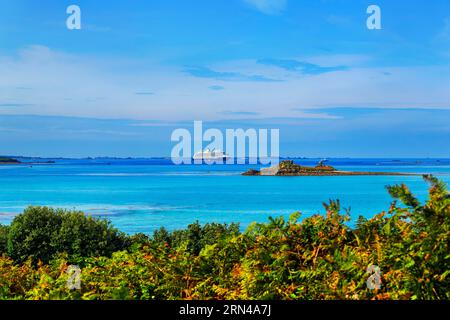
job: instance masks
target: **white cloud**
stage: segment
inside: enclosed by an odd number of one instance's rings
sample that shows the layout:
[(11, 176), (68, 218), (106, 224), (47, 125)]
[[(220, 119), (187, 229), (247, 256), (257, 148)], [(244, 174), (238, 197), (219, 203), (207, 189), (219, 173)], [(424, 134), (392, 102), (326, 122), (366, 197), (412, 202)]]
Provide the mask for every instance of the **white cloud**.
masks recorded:
[(287, 4), (287, 0), (244, 0), (246, 3), (252, 6), (258, 10), (266, 14), (277, 14), (283, 11), (285, 8)]
[[(164, 66), (156, 62), (144, 60), (129, 60), (68, 54), (40, 46), (31, 46), (13, 56), (7, 55), (0, 56), (0, 104), (15, 104), (20, 107), (0, 108), (0, 114), (25, 114), (106, 118), (120, 118), (170, 121), (215, 120), (224, 119), (223, 111), (254, 113), (254, 118), (312, 116), (295, 110), (338, 106), (416, 108), (450, 108), (450, 66), (372, 68), (364, 67), (365, 56), (343, 56), (294, 57), (303, 61), (322, 63), (349, 63), (349, 70), (307, 76), (277, 68), (259, 64), (254, 60), (237, 60), (205, 66), (217, 71), (259, 75), (285, 80), (281, 82), (223, 82), (219, 80), (197, 77), (184, 73), (182, 67)], [(226, 85), (226, 90), (211, 92), (210, 87), (216, 85)], [(153, 95), (136, 95), (143, 90), (154, 93)], [(243, 115), (232, 118), (249, 118)], [(23, 87), (30, 88), (26, 90), (18, 90)]]
[(303, 58), (299, 58), (296, 60), (302, 60), (306, 61), (310, 63), (317, 64), (323, 67), (331, 66), (344, 65), (350, 67), (359, 67), (364, 65), (371, 61), (371, 56), (360, 54), (328, 54), (326, 55), (318, 55), (310, 57)]

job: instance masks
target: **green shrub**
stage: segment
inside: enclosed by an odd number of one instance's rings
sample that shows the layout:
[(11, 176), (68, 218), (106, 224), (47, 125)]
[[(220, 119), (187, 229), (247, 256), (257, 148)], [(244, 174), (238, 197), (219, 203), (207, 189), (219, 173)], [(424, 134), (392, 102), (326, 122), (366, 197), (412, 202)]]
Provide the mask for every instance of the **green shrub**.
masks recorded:
[(212, 223), (208, 223), (203, 226), (197, 221), (195, 223), (188, 225), (187, 229), (183, 230), (177, 230), (170, 233), (163, 227), (154, 232), (152, 240), (155, 244), (165, 243), (173, 247), (179, 247), (186, 243), (188, 251), (197, 256), (206, 245), (210, 245), (218, 242), (223, 239), (238, 235), (240, 233), (239, 228), (239, 224), (235, 223), (228, 224)]
[(0, 256), (7, 253), (7, 245), (9, 230), (9, 226), (4, 226), (0, 224)]
[(46, 263), (61, 253), (67, 253), (70, 261), (76, 262), (83, 257), (98, 256), (109, 256), (114, 252), (126, 248), (129, 244), (126, 236), (111, 226), (110, 222), (84, 215), (80, 212), (42, 207), (30, 207), (14, 219), (9, 229), (8, 242), (8, 255), (16, 261), (22, 262), (30, 258), (33, 262), (41, 261)]

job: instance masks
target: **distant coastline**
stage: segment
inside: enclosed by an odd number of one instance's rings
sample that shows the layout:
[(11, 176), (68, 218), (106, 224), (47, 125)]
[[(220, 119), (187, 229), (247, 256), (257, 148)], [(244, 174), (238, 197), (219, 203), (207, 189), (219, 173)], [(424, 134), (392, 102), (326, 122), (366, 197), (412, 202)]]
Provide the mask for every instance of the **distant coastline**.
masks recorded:
[[(48, 156), (28, 156), (22, 155), (0, 154), (0, 158), (5, 160), (0, 161), (0, 165), (20, 165), (24, 166), (31, 165), (41, 165), (56, 164), (60, 165), (71, 164), (96, 165), (113, 165), (117, 164), (140, 165), (150, 165), (154, 164), (165, 165), (174, 165), (170, 157), (158, 156), (135, 156), (131, 157), (121, 156), (86, 156), (80, 157)], [(338, 168), (335, 173), (327, 173), (327, 175), (408, 175), (407, 172), (396, 173), (389, 170), (383, 173), (377, 172), (358, 172), (344, 169), (343, 166), (358, 166), (362, 164), (375, 167), (386, 167), (427, 166), (450, 166), (450, 158), (419, 158), (379, 157), (369, 158), (347, 157), (326, 157), (329, 161), (328, 163)], [(314, 166), (323, 158), (319, 157), (285, 156), (278, 159), (281, 161), (294, 161), (305, 166)], [(234, 164), (239, 165), (256, 165), (255, 169), (259, 170), (267, 161), (262, 160), (255, 163), (253, 159), (245, 158), (247, 159), (235, 159)], [(314, 175), (310, 172), (307, 174), (300, 173), (295, 175)], [(315, 175), (323, 175), (319, 171)]]
[[(391, 163), (401, 163), (406, 162), (409, 164), (419, 164), (423, 162), (440, 162), (442, 161), (450, 163), (450, 157), (388, 157), (390, 156), (382, 157), (360, 157), (354, 156), (350, 157), (342, 156), (328, 156), (324, 157), (316, 156), (280, 156), (280, 161), (291, 160), (318, 161), (324, 158), (331, 160), (329, 161), (342, 160), (361, 160), (365, 161), (370, 160), (383, 161), (387, 161)], [(22, 155), (0, 154), (0, 159), (3, 158), (14, 159), (21, 162), (31, 162), (29, 161), (43, 162), (49, 160), (57, 161), (58, 160), (149, 160), (153, 159), (158, 160), (170, 160), (171, 156), (91, 156), (36, 156)]]
[(5, 157), (0, 157), (0, 165), (15, 164), (19, 164), (22, 163), (18, 160), (13, 158)]
[(52, 160), (35, 161), (25, 162), (23, 162), (18, 160), (18, 159), (10, 157), (0, 157), (0, 165), (25, 165), (44, 164), (53, 164), (56, 162)]

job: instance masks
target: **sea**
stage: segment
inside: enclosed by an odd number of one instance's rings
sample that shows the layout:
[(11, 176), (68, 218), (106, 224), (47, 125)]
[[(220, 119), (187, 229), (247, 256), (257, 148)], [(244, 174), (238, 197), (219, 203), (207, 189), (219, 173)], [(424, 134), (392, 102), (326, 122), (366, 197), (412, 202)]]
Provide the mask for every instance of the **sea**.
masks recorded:
[[(110, 158), (66, 159), (18, 158), (25, 163), (18, 165), (0, 165), (0, 224), (8, 224), (28, 206), (47, 206), (82, 211), (90, 215), (110, 220), (115, 227), (129, 234), (140, 233), (150, 234), (161, 227), (171, 230), (181, 229), (196, 221), (200, 222), (239, 223), (243, 230), (252, 222), (267, 222), (269, 217), (288, 216), (296, 211), (301, 213), (301, 219), (316, 214), (325, 214), (323, 203), (331, 199), (339, 199), (343, 209), (350, 209), (351, 225), (360, 215), (369, 218), (388, 209), (392, 201), (385, 186), (404, 183), (423, 201), (427, 196), (428, 185), (420, 175), (408, 176), (358, 176), (300, 177), (244, 176), (240, 174), (251, 168), (258, 169), (265, 166), (252, 164), (214, 165), (174, 165), (169, 158), (144, 158), (122, 159)], [(432, 174), (450, 184), (450, 159), (330, 159), (326, 163), (340, 170), (353, 171), (372, 171)], [(293, 158), (294, 162), (303, 165), (315, 165), (320, 159)]]

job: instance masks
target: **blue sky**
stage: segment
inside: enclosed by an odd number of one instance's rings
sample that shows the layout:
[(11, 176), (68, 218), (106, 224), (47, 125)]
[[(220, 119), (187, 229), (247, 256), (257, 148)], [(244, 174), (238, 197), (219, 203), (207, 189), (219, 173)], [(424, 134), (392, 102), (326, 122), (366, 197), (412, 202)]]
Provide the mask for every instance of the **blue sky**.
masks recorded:
[[(0, 0), (0, 154), (13, 154), (51, 156), (168, 156), (171, 150), (170, 133), (176, 127), (192, 127), (192, 120), (203, 120), (207, 126), (222, 128), (280, 128), (281, 155), (359, 157), (450, 157), (450, 2), (446, 0), (425, 1), (299, 0), (206, 0), (126, 1)], [(82, 16), (82, 30), (66, 29), (66, 7), (72, 4), (80, 5)], [(382, 30), (367, 30), (367, 6), (375, 4), (381, 8)]]

